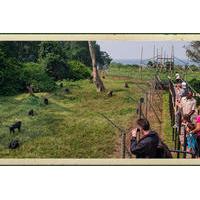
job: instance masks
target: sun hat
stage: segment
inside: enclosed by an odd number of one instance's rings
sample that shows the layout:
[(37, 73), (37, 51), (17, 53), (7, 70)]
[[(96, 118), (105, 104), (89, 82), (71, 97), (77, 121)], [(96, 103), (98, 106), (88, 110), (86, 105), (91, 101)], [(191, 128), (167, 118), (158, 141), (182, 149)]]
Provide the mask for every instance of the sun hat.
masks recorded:
[(182, 82), (182, 88), (186, 88), (186, 82)]

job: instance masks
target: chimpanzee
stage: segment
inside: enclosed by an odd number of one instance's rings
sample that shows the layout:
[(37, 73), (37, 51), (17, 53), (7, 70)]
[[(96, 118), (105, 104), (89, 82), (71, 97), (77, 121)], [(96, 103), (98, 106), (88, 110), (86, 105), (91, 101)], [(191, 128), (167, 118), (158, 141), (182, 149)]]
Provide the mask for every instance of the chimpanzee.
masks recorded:
[(124, 87), (127, 88), (129, 88), (128, 83), (126, 81)]
[(15, 129), (18, 129), (19, 133), (21, 129), (21, 125), (22, 123), (23, 122), (19, 121), (9, 127), (10, 133), (12, 132), (15, 133)]
[(49, 104), (48, 98), (44, 98), (44, 104), (47, 105)]
[(18, 148), (20, 144), (18, 140), (13, 140), (9, 143), (8, 148), (10, 149), (14, 149)]
[(32, 108), (28, 113), (29, 116), (34, 116), (34, 112)]
[(113, 91), (112, 90), (107, 93), (108, 97), (112, 97), (113, 95)]
[(71, 91), (67, 88), (66, 87), (64, 91), (67, 93), (69, 93)]

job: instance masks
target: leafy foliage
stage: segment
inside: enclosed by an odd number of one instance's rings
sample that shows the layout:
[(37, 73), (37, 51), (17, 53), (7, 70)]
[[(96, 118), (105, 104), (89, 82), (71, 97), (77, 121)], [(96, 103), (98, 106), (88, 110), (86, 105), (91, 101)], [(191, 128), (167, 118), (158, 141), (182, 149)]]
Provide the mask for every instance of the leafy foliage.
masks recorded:
[(69, 60), (75, 60), (79, 61), (87, 66), (92, 66), (90, 54), (89, 50), (88, 43), (87, 41), (72, 41), (74, 42), (70, 42), (66, 43), (66, 52)]
[(56, 41), (51, 41), (47, 42), (45, 41), (40, 43), (39, 56), (40, 59), (44, 59), (50, 55), (59, 55), (61, 58), (66, 59), (67, 59), (68, 55), (67, 57), (66, 50), (66, 43), (68, 42)]
[(38, 92), (51, 91), (54, 89), (55, 89), (56, 85), (52, 78), (47, 74), (44, 67), (42, 67), (42, 65), (35, 63), (27, 63), (23, 65), (23, 68), (21, 77), (23, 84), (23, 90), (26, 90), (26, 86), (30, 84), (33, 87), (34, 91), (34, 92)]
[[(44, 91), (52, 91), (55, 87), (55, 81), (66, 79), (70, 79), (74, 80), (83, 79), (88, 77), (90, 73), (91, 63), (91, 59), (89, 51), (88, 42), (86, 41), (18, 41), (4, 41), (0, 43), (0, 85), (1, 89), (0, 91), (0, 95), (6, 95), (15, 94), (19, 92), (24, 92), (30, 83), (33, 87), (35, 92)], [(111, 62), (111, 59), (107, 53), (100, 50), (100, 46), (95, 42), (94, 42), (96, 53), (96, 58), (101, 67), (102, 66)]]
[(193, 43), (192, 41), (188, 47), (186, 47), (186, 53), (189, 58), (195, 62), (200, 63), (200, 41), (193, 41)]
[(53, 77), (55, 81), (64, 79), (68, 77), (69, 75), (69, 69), (66, 63), (66, 60), (59, 55), (54, 54), (52, 53), (53, 54), (48, 54), (46, 58), (44, 60), (44, 66), (49, 76)]
[(195, 78), (193, 78), (193, 79), (189, 81), (189, 84), (198, 92), (200, 92), (200, 80), (198, 80)]
[(68, 62), (70, 70), (70, 75), (69, 79), (71, 79), (76, 80), (89, 78), (91, 74), (91, 70), (83, 64), (81, 62), (74, 60), (69, 62)]
[(40, 42), (34, 41), (4, 41), (0, 42), (0, 49), (5, 53), (6, 57), (8, 57), (16, 60), (19, 62), (36, 62), (38, 58), (39, 54), (39, 46)]
[(0, 94), (3, 95), (7, 95), (13, 93), (13, 94), (21, 90), (20, 74), (21, 66), (21, 65), (8, 58), (7, 59), (5, 55), (1, 50), (0, 53), (0, 89)]

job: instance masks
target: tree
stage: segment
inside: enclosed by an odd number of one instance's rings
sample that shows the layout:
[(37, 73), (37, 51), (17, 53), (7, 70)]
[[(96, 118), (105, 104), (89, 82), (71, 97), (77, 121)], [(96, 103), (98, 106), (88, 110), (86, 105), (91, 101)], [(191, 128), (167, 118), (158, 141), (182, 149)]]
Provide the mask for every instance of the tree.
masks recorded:
[(0, 43), (0, 49), (5, 53), (8, 58), (12, 58), (14, 61), (14, 59), (18, 62), (36, 62), (38, 58), (39, 46), (39, 44), (42, 42), (34, 41), (3, 41), (1, 42)]
[(149, 67), (153, 67), (154, 65), (153, 61), (149, 60), (151, 61), (148, 61), (147, 66)]
[(66, 50), (67, 48), (67, 42), (63, 41), (44, 41), (46, 42), (41, 42), (39, 52), (39, 56), (41, 63), (44, 63), (45, 69), (49, 76), (53, 77), (55, 81), (65, 79), (69, 77), (69, 69), (67, 65), (68, 57)]
[(105, 90), (105, 88), (103, 83), (100, 77), (97, 69), (96, 58), (95, 44), (94, 42), (90, 41), (88, 41), (89, 49), (91, 57), (92, 63), (92, 69), (93, 81), (95, 84), (98, 92), (106, 91)]
[(112, 60), (112, 59), (107, 52), (103, 51), (101, 51), (101, 55), (103, 62), (103, 66), (109, 66)]
[(195, 62), (200, 63), (200, 41), (194, 41), (190, 43), (190, 45), (186, 47), (186, 54), (191, 60)]
[(48, 53), (44, 61), (45, 63), (46, 72), (47, 72), (49, 76), (53, 77), (55, 81), (65, 79), (69, 77), (69, 69), (66, 60), (65, 60), (59, 55), (52, 53)]
[(10, 58), (0, 49), (0, 89), (0, 95), (6, 95), (13, 94), (20, 91), (21, 89), (21, 81), (20, 79), (21, 65), (14, 60)]
[(92, 66), (90, 54), (88, 45), (87, 41), (70, 41), (72, 42), (68, 42), (65, 44), (66, 50), (69, 60), (75, 60), (79, 61), (87, 66)]
[(68, 57), (66, 51), (67, 46), (66, 43), (68, 42), (60, 41), (45, 41), (40, 43), (39, 56), (40, 59), (44, 59), (44, 58), (48, 57), (49, 54), (59, 55), (61, 58), (67, 60)]

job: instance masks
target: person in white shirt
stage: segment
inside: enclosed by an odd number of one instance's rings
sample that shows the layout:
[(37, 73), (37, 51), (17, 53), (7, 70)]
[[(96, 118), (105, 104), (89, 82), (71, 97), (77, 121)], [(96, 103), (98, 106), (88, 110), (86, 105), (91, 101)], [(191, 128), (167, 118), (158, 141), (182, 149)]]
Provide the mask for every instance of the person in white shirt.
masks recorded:
[(186, 97), (182, 97), (181, 100), (176, 102), (177, 108), (178, 106), (178, 111), (176, 112), (175, 119), (175, 123), (174, 127), (177, 128), (180, 120), (180, 114), (179, 116), (180, 112), (182, 116), (184, 115), (188, 115), (189, 119), (191, 119), (192, 122), (195, 117), (196, 101), (193, 97), (193, 93), (190, 91), (189, 91)]
[(182, 85), (181, 83), (177, 83), (175, 89), (176, 97), (176, 101), (180, 101), (184, 92), (184, 88), (183, 90)]
[(188, 92), (188, 88), (186, 82), (183, 81), (181, 84), (182, 84), (183, 94), (182, 92), (182, 97), (187, 96)]

